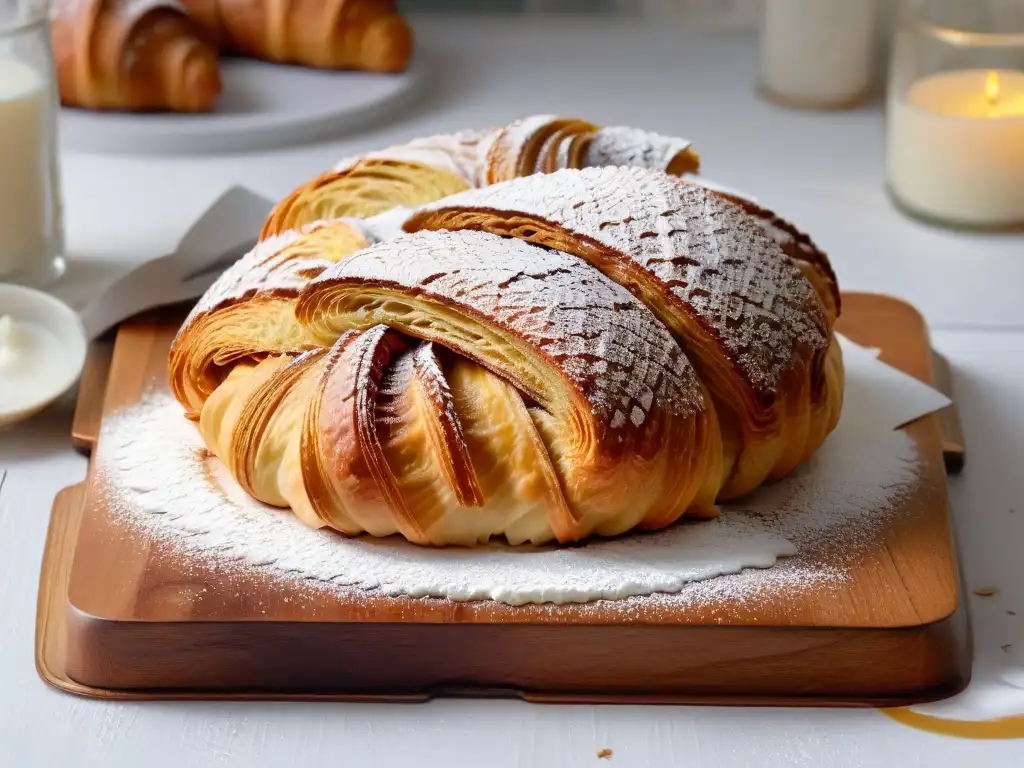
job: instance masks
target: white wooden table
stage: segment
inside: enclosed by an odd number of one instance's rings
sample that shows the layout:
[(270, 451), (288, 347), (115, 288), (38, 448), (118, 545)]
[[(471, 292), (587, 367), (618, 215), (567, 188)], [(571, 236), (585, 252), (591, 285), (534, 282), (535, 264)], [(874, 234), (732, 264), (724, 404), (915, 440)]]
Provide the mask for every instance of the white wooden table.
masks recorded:
[[(883, 194), (883, 115), (878, 105), (849, 113), (812, 115), (785, 111), (759, 101), (753, 94), (755, 47), (750, 33), (706, 32), (624, 21), (576, 19), (537, 30), (522, 20), (434, 21), (417, 23), (421, 51), (435, 68), (435, 82), (421, 103), (392, 124), (336, 143), (259, 155), (153, 159), (64, 156), (64, 184), (72, 265), (60, 294), (79, 305), (133, 262), (165, 253), (199, 212), (232, 182), (278, 197), (348, 153), (431, 132), (506, 121), (521, 114), (553, 111), (605, 124), (632, 124), (694, 139), (709, 178), (746, 190), (801, 223), (831, 254), (843, 287), (891, 292), (918, 304), (934, 329), (934, 345), (951, 359), (968, 449), (968, 469), (950, 484), (968, 587), (999, 587), (995, 597), (968, 596), (974, 622), (976, 683), (962, 710), (1024, 715), (1024, 689), (998, 682), (1001, 676), (1024, 678), (1024, 570), (1019, 553), (1024, 534), (1024, 412), (1020, 405), (1024, 388), (1024, 238), (954, 235), (908, 221), (893, 210)], [(197, 704), (193, 703), (108, 704), (57, 694), (37, 679), (32, 659), (36, 582), (50, 504), (56, 491), (85, 477), (86, 461), (70, 450), (70, 396), (35, 420), (0, 435), (0, 473), (7, 472), (0, 499), (0, 764), (16, 766), (306, 766), (601, 766), (597, 751), (611, 748), (610, 766), (926, 766), (1024, 765), (1024, 741), (978, 741), (930, 735), (893, 721), (877, 711), (652, 707), (537, 706), (510, 701), (445, 700), (422, 705)]]

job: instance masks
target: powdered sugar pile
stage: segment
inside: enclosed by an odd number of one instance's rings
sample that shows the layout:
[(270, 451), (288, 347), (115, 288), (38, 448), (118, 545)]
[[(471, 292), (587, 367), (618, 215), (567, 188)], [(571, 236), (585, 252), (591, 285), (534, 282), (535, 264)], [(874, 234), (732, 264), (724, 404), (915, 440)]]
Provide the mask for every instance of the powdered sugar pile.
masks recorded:
[(756, 600), (843, 580), (847, 564), (887, 521), (888, 512), (912, 488), (918, 473), (918, 456), (913, 440), (872, 417), (871, 398), (857, 389), (871, 386), (865, 378), (850, 378), (843, 421), (814, 458), (784, 481), (762, 490), (740, 505), (726, 507), (716, 521), (683, 523), (658, 533), (627, 536), (571, 548), (490, 547), (427, 549), (396, 539), (346, 538), (329, 531), (311, 531), (290, 513), (260, 505), (241, 491), (218, 461), (207, 454), (195, 426), (183, 418), (180, 406), (164, 391), (106, 420), (97, 453), (97, 466), (111, 492), (111, 507), (130, 524), (198, 559), (211, 559), (339, 590), (354, 588), (394, 595), (443, 597), (455, 600), (490, 599), (509, 604), (582, 602), (644, 596), (646, 602), (667, 600), (697, 604), (718, 600)]

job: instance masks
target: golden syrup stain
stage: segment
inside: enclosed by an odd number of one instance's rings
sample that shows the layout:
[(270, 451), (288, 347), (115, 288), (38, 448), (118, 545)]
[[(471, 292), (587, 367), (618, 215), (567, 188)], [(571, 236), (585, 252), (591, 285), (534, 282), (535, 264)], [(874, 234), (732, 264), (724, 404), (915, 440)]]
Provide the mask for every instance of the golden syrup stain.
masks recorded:
[(1017, 715), (989, 720), (973, 721), (941, 718), (917, 712), (907, 707), (880, 709), (881, 713), (898, 722), (913, 728), (931, 733), (967, 739), (1024, 739), (1024, 715)]

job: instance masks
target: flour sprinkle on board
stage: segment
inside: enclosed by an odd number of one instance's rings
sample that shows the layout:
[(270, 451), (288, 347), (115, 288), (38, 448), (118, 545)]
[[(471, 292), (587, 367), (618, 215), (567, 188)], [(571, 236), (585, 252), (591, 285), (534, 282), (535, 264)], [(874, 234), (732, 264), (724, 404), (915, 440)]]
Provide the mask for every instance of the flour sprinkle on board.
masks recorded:
[(105, 419), (96, 455), (98, 472), (108, 489), (110, 506), (124, 522), (156, 540), (168, 542), (192, 559), (258, 571), (324, 589), (373, 591), (386, 596), (433, 597), (459, 601), (488, 599), (511, 605), (531, 603), (560, 604), (631, 598), (625, 604), (638, 605), (668, 601), (683, 606), (723, 600), (754, 602), (803, 589), (818, 589), (843, 582), (849, 566), (914, 486), (920, 467), (916, 444), (904, 431), (888, 429), (871, 418), (870, 397), (853, 397), (839, 427), (815, 457), (782, 482), (761, 489), (741, 503), (726, 506), (716, 521), (682, 523), (656, 533), (629, 535), (570, 548), (506, 546), (425, 548), (398, 539), (346, 538), (331, 531), (313, 531), (288, 512), (265, 506), (245, 495), (219, 461), (206, 452), (194, 424), (184, 418), (181, 407), (164, 391)]

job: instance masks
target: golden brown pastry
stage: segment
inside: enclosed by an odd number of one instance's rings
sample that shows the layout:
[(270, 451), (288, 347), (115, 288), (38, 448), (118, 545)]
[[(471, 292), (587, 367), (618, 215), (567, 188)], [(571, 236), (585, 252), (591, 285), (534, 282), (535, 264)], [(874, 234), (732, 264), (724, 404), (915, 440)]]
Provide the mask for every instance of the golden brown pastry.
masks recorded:
[[(295, 317), (325, 346), (351, 328), (362, 331), (338, 356), (338, 368), (323, 375), (318, 419), (303, 434), (318, 438), (302, 452), (318, 458), (316, 484), (333, 492), (311, 499), (324, 521), (341, 529), (360, 527), (377, 535), (396, 531), (419, 543), (472, 543), (508, 533), (510, 522), (522, 526), (527, 542), (572, 541), (591, 533), (614, 535), (635, 527), (662, 527), (690, 510), (706, 514), (712, 509), (720, 472), (721, 450), (715, 416), (688, 361), (660, 322), (621, 287), (571, 255), (480, 233), (439, 232), (400, 237), (359, 252), (323, 274), (300, 294)], [(521, 467), (508, 467), (503, 486), (550, 484), (545, 496), (563, 496), (556, 505), (545, 499), (524, 519), (529, 500), (503, 487), (469, 511), (455, 500), (446, 472), (433, 471), (440, 493), (406, 492), (407, 480), (432, 454), (448, 465), (446, 441), (396, 446), (410, 422), (379, 413), (378, 395), (409, 336), (442, 346), (466, 361), (453, 363), (451, 378), (439, 371), (452, 390), (451, 407), (439, 402), (433, 408), (474, 433), (489, 429), (491, 442), (527, 443), (535, 449)], [(359, 516), (374, 509), (376, 532)], [(481, 456), (494, 451), (487, 464), (502, 460), (502, 453), (484, 447)], [(481, 371), (458, 372), (458, 365), (475, 366)]]
[(181, 0), (188, 13), (199, 22), (222, 48), (230, 52), (269, 61), (298, 64), (325, 69), (356, 69), (380, 72), (398, 72), (406, 67), (413, 48), (412, 30), (397, 10), (394, 0)]
[(766, 231), (762, 218), (722, 195), (685, 182), (664, 170), (670, 162), (647, 153), (644, 168), (571, 169), (470, 189), (412, 212), (397, 207), (371, 218), (320, 222), (267, 239), (221, 278), (191, 314), (171, 348), (172, 388), (214, 451), (249, 494), (269, 504), (290, 508), (307, 523), (350, 534), (399, 535), (423, 545), (473, 544), (497, 537), (513, 543), (564, 543), (715, 514), (714, 501), (740, 495), (766, 480), (781, 477), (814, 452), (838, 421), (843, 389), (842, 361), (822, 299), (797, 264)]
[[(593, 533), (613, 535), (634, 527), (662, 527), (686, 513), (709, 516), (720, 481), (722, 453), (716, 415), (687, 359), (661, 323), (626, 291), (576, 257), (480, 233), (419, 233), (369, 247), (331, 267), (296, 245), (330, 231), (320, 227), (296, 238), (262, 244), (258, 251), (277, 250), (276, 257), (259, 256), (221, 283), (221, 290), (200, 306), (186, 327), (189, 350), (178, 339), (171, 362), (179, 396), (199, 409), (201, 431), (209, 448), (223, 459), (246, 491), (268, 503), (292, 507), (303, 519), (347, 533), (398, 534), (422, 544), (474, 544), (500, 535), (512, 542), (573, 541)], [(228, 321), (246, 340), (217, 361), (208, 355), (207, 337), (223, 343)], [(249, 298), (254, 264), (265, 264), (264, 290)], [(236, 358), (244, 346), (247, 360), (222, 377), (227, 359)], [(273, 309), (290, 301), (295, 313), (290, 324)], [(188, 378), (203, 370), (212, 386), (190, 385)], [(294, 280), (320, 273), (294, 297)], [(199, 352), (201, 363), (188, 367), (189, 352)], [(265, 339), (257, 353), (254, 335)]]
[(689, 141), (627, 127), (600, 128), (585, 120), (548, 115), (535, 115), (516, 120), (506, 126), (432, 136), (342, 160), (330, 171), (301, 185), (277, 205), (264, 226), (261, 237), (269, 237), (316, 220), (372, 216), (395, 206), (415, 207), (467, 189), (538, 173), (549, 173), (560, 169), (625, 165), (659, 170), (678, 175), (698, 173), (700, 162)]
[(756, 220), (763, 229), (777, 242), (815, 288), (822, 302), (831, 324), (837, 319), (841, 309), (841, 303), (837, 279), (826, 254), (815, 244), (809, 236), (772, 211), (762, 207), (747, 199), (726, 194), (722, 195), (741, 207)]
[(417, 163), (383, 159), (365, 159), (344, 170), (326, 173), (299, 187), (275, 206), (261, 230), (260, 238), (265, 239), (314, 221), (337, 219), (347, 217), (368, 218), (397, 206), (414, 207), (424, 202), (437, 200), (468, 188), (462, 178), (446, 171)]
[(64, 105), (100, 110), (203, 112), (210, 109), (222, 89), (216, 48), (177, 3), (157, 0), (56, 0), (51, 11), (51, 35), (61, 100)]
[(643, 301), (678, 338), (719, 407), (726, 450), (721, 498), (741, 497), (765, 481), (783, 476), (814, 453), (839, 420), (841, 383), (826, 364), (826, 354), (839, 355), (838, 343), (829, 343), (831, 327), (815, 289), (763, 229), (757, 216), (727, 197), (666, 174), (639, 168), (607, 167), (540, 175), (462, 193), (422, 208), (405, 221), (404, 230), (477, 230), (536, 243), (583, 258)]
[(205, 401), (237, 363), (255, 358), (261, 359), (270, 354), (296, 354), (315, 348), (316, 342), (306, 329), (295, 322), (293, 305), (300, 289), (327, 267), (368, 244), (365, 238), (349, 224), (341, 221), (315, 223), (263, 242), (226, 271), (200, 299), (179, 331), (171, 350), (170, 364), (172, 392), (188, 408), (190, 417), (197, 417)]
[(330, 69), (356, 69), (380, 72), (398, 72), (406, 68), (413, 49), (412, 31), (390, 0), (180, 0), (55, 0), (51, 16), (51, 36), (57, 67), (59, 89), (63, 104), (96, 110), (201, 112), (211, 110), (221, 90), (219, 49), (270, 61)]

